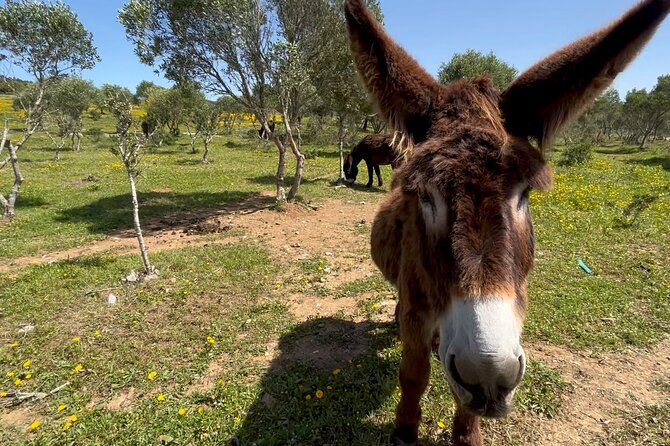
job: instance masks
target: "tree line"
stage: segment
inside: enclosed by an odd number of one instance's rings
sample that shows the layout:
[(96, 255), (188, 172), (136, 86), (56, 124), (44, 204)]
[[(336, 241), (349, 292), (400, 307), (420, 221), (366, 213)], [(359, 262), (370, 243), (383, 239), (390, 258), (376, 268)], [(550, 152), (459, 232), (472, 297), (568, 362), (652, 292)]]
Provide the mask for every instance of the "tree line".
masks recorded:
[[(15, 93), (15, 107), (25, 112), (24, 134), (11, 140), (7, 123), (0, 152), (0, 169), (11, 166), (16, 180), (9, 194), (0, 194), (5, 217), (13, 215), (16, 198), (22, 181), (17, 154), (34, 132), (43, 130), (53, 141), (57, 156), (68, 140), (76, 151), (81, 143), (83, 113), (93, 105), (100, 114), (124, 101), (125, 106), (142, 103), (146, 113), (142, 128), (146, 143), (158, 145), (180, 134), (180, 127), (186, 127), (194, 153), (197, 138), (201, 138), (205, 147), (203, 162), (208, 162), (209, 145), (221, 125), (229, 132), (243, 114), (250, 114), (277, 149), (276, 193), (278, 201), (292, 200), (298, 192), (305, 160), (301, 147), (307, 115), (311, 123), (328, 121), (337, 129), (336, 141), (340, 149), (340, 178), (343, 178), (343, 149), (348, 138), (370, 125), (381, 132), (385, 125), (377, 119), (359, 82), (350, 52), (340, 0), (128, 0), (117, 15), (140, 61), (160, 72), (175, 85), (167, 89), (144, 80), (133, 93), (119, 85), (104, 85), (99, 89), (76, 73), (92, 67), (100, 60), (91, 35), (67, 5), (36, 0), (8, 0), (0, 8), (0, 60), (21, 68), (32, 77), (28, 82), (3, 76), (3, 89)], [(670, 76), (661, 76), (653, 90), (631, 90), (622, 101), (615, 89), (608, 92), (564, 134), (565, 142), (601, 142), (614, 138), (643, 147), (650, 141), (667, 138), (670, 133)], [(494, 55), (469, 50), (453, 57), (439, 69), (438, 78), (443, 83), (487, 74), (502, 91), (517, 75), (517, 70)], [(284, 178), (288, 153), (293, 153), (296, 166), (295, 180), (287, 192)], [(383, 20), (378, 0), (368, 0), (370, 8)], [(280, 116), (281, 126), (274, 127), (275, 116)], [(206, 97), (219, 97), (214, 102)]]

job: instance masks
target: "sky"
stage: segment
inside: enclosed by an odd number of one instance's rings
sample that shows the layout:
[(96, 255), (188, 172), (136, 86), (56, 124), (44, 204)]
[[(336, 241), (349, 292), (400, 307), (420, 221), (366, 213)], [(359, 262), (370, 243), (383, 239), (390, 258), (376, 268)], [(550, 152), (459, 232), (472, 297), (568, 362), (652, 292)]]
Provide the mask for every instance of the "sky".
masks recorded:
[[(453, 0), (381, 0), (387, 32), (435, 76), (441, 64), (449, 60), (453, 54), (463, 52), (470, 48), (486, 53), (491, 51), (521, 72), (540, 59), (557, 49), (613, 20), (633, 4), (636, 0), (483, 0), (475, 1)], [(149, 80), (162, 85), (169, 85), (168, 81), (153, 72), (153, 68), (140, 64), (125, 36), (124, 28), (116, 20), (118, 10), (123, 6), (125, 0), (65, 0), (89, 31), (93, 33), (94, 41), (102, 60), (94, 69), (82, 72), (82, 76), (93, 81), (98, 86), (107, 83), (119, 84), (133, 90), (141, 80)], [(631, 66), (617, 78), (614, 85), (623, 95), (632, 88), (653, 88), (659, 75), (670, 74), (670, 18), (661, 27), (655, 37)], [(13, 70), (14, 76), (23, 77), (19, 71)]]

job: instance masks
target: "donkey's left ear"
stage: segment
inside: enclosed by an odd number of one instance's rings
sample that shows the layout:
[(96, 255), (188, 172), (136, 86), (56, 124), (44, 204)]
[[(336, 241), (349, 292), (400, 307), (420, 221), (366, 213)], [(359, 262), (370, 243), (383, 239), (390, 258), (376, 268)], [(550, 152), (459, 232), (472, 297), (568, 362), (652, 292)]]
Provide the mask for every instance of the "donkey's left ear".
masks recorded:
[(644, 0), (630, 10), (616, 22), (567, 46), (538, 63), (517, 78), (502, 95), (501, 106), (508, 132), (516, 136), (536, 139), (543, 151), (549, 149), (558, 133), (598, 97), (612, 82), (616, 76), (630, 63), (649, 40), (670, 10), (670, 0)]
[(364, 84), (385, 120), (396, 130), (412, 136), (424, 135), (429, 127), (431, 105), (439, 96), (442, 86), (429, 74), (404, 50), (389, 37), (365, 5), (364, 0), (345, 0), (345, 16), (355, 62)]

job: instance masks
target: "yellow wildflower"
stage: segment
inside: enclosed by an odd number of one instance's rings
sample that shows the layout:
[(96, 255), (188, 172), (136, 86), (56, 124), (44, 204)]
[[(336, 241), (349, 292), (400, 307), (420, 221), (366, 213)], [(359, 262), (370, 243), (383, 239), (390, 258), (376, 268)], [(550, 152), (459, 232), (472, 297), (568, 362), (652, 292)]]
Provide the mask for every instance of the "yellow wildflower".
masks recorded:
[(156, 378), (157, 374), (157, 372), (155, 371), (150, 371), (147, 376), (147, 379), (152, 380), (154, 380)]
[(15, 376), (15, 373), (10, 371), (11, 372), (7, 372), (7, 377), (11, 377), (10, 378)]
[(93, 336), (95, 337), (99, 337), (101, 334), (102, 333), (98, 330), (96, 330), (95, 332), (94, 330)]
[(30, 425), (30, 429), (34, 430), (35, 429), (39, 428), (41, 424), (41, 422), (36, 420), (37, 421), (33, 421)]
[(72, 340), (72, 342), (76, 343), (80, 341), (80, 337), (73, 337)]
[(76, 372), (80, 372), (83, 371), (83, 366), (82, 364), (78, 364), (74, 367), (74, 371)]
[(165, 395), (161, 393), (156, 396), (157, 401), (161, 402), (165, 401)]
[(332, 386), (328, 385), (327, 388), (327, 390), (331, 390), (334, 388)]
[(438, 420), (437, 425), (439, 428), (444, 429), (445, 427), (445, 426), (444, 422), (440, 421), (439, 422)]
[(217, 380), (217, 384), (220, 386), (223, 386), (224, 384), (224, 380), (220, 378), (220, 379)]
[(305, 399), (308, 401), (310, 401), (312, 398), (312, 396), (310, 395), (306, 395)]
[(21, 385), (22, 384), (22, 380), (20, 378), (16, 378), (18, 379), (14, 380), (14, 384), (17, 386)]
[(187, 411), (188, 410), (184, 408), (180, 408), (178, 411), (179, 416), (183, 416), (186, 415)]
[(30, 373), (29, 373), (25, 375), (24, 379), (26, 379), (27, 380), (32, 378), (32, 374)]
[(211, 336), (207, 336), (207, 342), (210, 344), (214, 344), (216, 343), (215, 339)]
[(320, 389), (316, 391), (315, 396), (319, 399), (320, 399), (324, 396), (324, 392)]
[(29, 358), (28, 360), (27, 360), (23, 363), (23, 367), (25, 368), (29, 368), (31, 366), (32, 362)]
[(204, 410), (203, 406), (198, 406), (197, 411), (200, 415), (201, 414), (205, 411)]
[(0, 397), (5, 397), (7, 396), (7, 392), (0, 392)]
[(16, 342), (13, 342), (10, 346), (10, 348), (16, 348), (20, 345)]
[(71, 422), (75, 422), (79, 419), (78, 418), (76, 414), (74, 414), (69, 417), (69, 418)]
[(239, 424), (241, 422), (241, 418), (240, 417), (236, 417), (234, 420), (235, 424)]
[(67, 430), (71, 428), (73, 424), (73, 423), (69, 421), (65, 423), (63, 427), (63, 430)]
[(341, 373), (341, 369), (338, 368), (332, 371), (333, 375), (339, 375)]
[(57, 407), (57, 411), (60, 412), (66, 409), (67, 407), (66, 405), (62, 405), (62, 404)]

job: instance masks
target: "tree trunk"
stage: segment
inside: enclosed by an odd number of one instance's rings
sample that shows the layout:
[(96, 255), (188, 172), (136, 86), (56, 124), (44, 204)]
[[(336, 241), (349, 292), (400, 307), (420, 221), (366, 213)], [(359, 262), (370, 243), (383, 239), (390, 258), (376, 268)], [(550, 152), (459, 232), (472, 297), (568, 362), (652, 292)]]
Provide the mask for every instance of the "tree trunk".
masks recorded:
[(154, 274), (154, 268), (150, 263), (140, 224), (139, 207), (135, 182), (135, 175), (131, 168), (126, 166), (130, 185), (132, 202), (134, 227), (140, 250), (142, 259), (144, 266), (146, 275), (150, 275)]
[[(4, 210), (4, 217), (11, 218), (15, 216), (15, 205), (21, 185), (24, 179), (20, 171), (18, 160), (16, 153), (16, 149), (13, 145), (9, 144), (7, 148), (9, 153), (9, 161), (11, 164), (15, 179), (15, 180), (10, 193), (8, 199), (1, 195), (0, 196), (0, 203), (2, 203)], [(6, 139), (7, 138), (3, 138), (3, 144)]]
[(279, 134), (270, 130), (266, 119), (261, 120), (261, 125), (265, 130), (267, 135), (275, 144), (278, 150), (279, 157), (276, 178), (276, 200), (281, 203), (286, 202), (287, 198), (285, 190), (285, 177), (286, 155), (286, 145), (282, 142)]
[(276, 200), (279, 202), (286, 202), (287, 200), (285, 189), (285, 177), (286, 155), (286, 147), (280, 140), (279, 136), (275, 136), (274, 140), (279, 152), (278, 168), (277, 173), (277, 180), (276, 184), (277, 188), (277, 193)]
[[(344, 145), (345, 131), (344, 120), (341, 116), (338, 121), (339, 126), (338, 133), (339, 157), (339, 172), (338, 183), (341, 183), (345, 181), (344, 164)], [(366, 118), (366, 124), (367, 122), (367, 116)]]
[(211, 142), (211, 137), (208, 136), (203, 139), (204, 146), (203, 163), (203, 164), (207, 164), (209, 163), (208, 154), (209, 150), (209, 146)]
[(77, 131), (78, 132), (73, 132), (72, 137), (72, 141), (73, 151), (78, 152), (80, 151), (81, 147), (81, 143), (82, 135), (81, 133)]
[(301, 153), (300, 148), (293, 135), (291, 126), (289, 122), (286, 112), (284, 115), (286, 133), (288, 142), (296, 159), (296, 167), (294, 180), (291, 188), (287, 196), (287, 201), (292, 201), (297, 194), (302, 178), (305, 158), (303, 154)]

